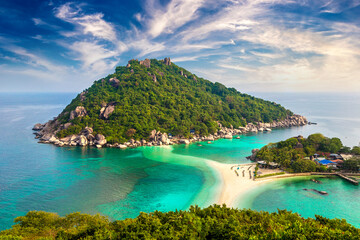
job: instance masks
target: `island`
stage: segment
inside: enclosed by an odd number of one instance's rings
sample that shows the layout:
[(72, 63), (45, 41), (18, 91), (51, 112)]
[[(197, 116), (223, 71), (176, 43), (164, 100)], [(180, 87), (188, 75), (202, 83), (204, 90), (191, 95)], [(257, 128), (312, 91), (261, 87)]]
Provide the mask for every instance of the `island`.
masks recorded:
[(94, 82), (92, 86), (77, 95), (58, 116), (44, 124), (37, 123), (33, 129), (40, 143), (50, 143), (59, 146), (85, 146), (126, 148), (130, 147), (168, 145), (180, 143), (188, 144), (197, 141), (211, 141), (221, 138), (231, 138), (235, 135), (249, 132), (270, 131), (274, 128), (308, 125), (307, 118), (295, 114), (276, 103), (257, 98), (239, 92), (233, 88), (228, 88), (218, 82), (214, 83), (197, 76), (171, 62), (170, 57), (163, 60), (149, 59), (141, 60), (130, 60), (126, 66), (117, 67), (114, 73)]

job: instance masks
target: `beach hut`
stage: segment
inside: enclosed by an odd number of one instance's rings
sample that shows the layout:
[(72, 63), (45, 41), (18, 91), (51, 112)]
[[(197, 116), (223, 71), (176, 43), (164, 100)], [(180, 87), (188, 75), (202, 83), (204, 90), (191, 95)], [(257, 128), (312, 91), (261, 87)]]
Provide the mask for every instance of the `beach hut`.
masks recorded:
[(273, 162), (269, 162), (269, 164), (268, 164), (270, 168), (274, 168), (272, 169), (277, 168), (280, 166), (278, 163)]
[(257, 162), (261, 168), (265, 168), (267, 164), (265, 161), (257, 161)]

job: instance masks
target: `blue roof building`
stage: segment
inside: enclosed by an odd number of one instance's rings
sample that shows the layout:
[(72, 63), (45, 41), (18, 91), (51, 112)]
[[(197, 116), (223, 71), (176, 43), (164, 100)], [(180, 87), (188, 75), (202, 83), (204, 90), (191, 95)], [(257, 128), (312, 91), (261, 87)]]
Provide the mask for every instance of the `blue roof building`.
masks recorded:
[(325, 159), (324, 160), (320, 160), (319, 163), (322, 165), (334, 164), (335, 163), (329, 160)]

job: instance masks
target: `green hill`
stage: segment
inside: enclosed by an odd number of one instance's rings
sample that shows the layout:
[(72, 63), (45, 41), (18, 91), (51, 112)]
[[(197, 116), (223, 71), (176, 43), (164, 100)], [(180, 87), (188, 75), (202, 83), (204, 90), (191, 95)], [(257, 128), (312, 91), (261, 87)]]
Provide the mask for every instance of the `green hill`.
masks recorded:
[(93, 128), (94, 134), (99, 133), (105, 136), (107, 141), (111, 143), (122, 143), (130, 139), (148, 139), (150, 132), (154, 129), (163, 133), (170, 133), (174, 136), (190, 137), (190, 130), (202, 136), (206, 136), (215, 133), (218, 129), (218, 121), (225, 127), (236, 127), (244, 126), (248, 123), (280, 121), (294, 113), (273, 102), (267, 101), (239, 92), (233, 88), (228, 88), (218, 82), (214, 83), (199, 77), (176, 65), (167, 58), (163, 60), (147, 59), (143, 61), (131, 60), (126, 67), (117, 67), (114, 73), (104, 78), (94, 82), (92, 86), (81, 93), (69, 104), (52, 124), (52, 128), (58, 138), (62, 138), (73, 134), (77, 134), (87, 126)]
[(179, 211), (164, 213), (158, 211), (151, 213), (141, 213), (137, 218), (111, 222), (107, 218), (97, 215), (93, 216), (85, 214), (75, 213), (70, 214), (65, 217), (59, 217), (58, 214), (32, 211), (25, 216), (14, 219), (17, 224), (10, 229), (0, 232), (0, 239), (126, 239), (337, 239), (344, 239), (348, 240), (360, 238), (360, 230), (349, 224), (345, 220), (329, 219), (320, 216), (305, 219), (297, 214), (284, 210), (279, 210), (278, 213), (258, 212), (250, 210), (243, 210), (233, 209), (222, 206), (215, 205), (204, 209), (195, 206), (186, 211)]

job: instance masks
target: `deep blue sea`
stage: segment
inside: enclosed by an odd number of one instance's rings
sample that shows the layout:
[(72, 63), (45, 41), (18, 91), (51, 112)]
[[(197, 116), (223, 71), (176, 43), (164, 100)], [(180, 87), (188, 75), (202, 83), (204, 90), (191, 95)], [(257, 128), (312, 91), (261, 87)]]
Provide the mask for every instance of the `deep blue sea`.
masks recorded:
[[(68, 93), (31, 94), (0, 93), (0, 230), (11, 227), (14, 218), (32, 210), (40, 210), (56, 212), (62, 215), (76, 211), (87, 213), (99, 213), (114, 219), (120, 219), (136, 217), (140, 211), (149, 212), (156, 210), (167, 211), (178, 209), (186, 209), (192, 204), (207, 206), (212, 203), (217, 189), (217, 176), (205, 163), (206, 159), (227, 163), (245, 163), (253, 148), (258, 148), (270, 142), (274, 142), (300, 134), (306, 136), (312, 133), (320, 132), (329, 137), (338, 137), (348, 146), (358, 145), (360, 141), (360, 94), (280, 93), (276, 94), (254, 93), (252, 94), (279, 103), (297, 113), (304, 115), (311, 121), (319, 124), (309, 126), (278, 130), (267, 133), (242, 136), (240, 140), (219, 140), (212, 144), (164, 147), (147, 147), (123, 150), (70, 147), (62, 148), (44, 144), (38, 144), (31, 129), (34, 124), (39, 122), (43, 123), (56, 116), (77, 95)], [(278, 205), (282, 208), (287, 208), (302, 212), (300, 208), (296, 208), (285, 201), (280, 204), (266, 201), (267, 197), (284, 196), (293, 188), (285, 187), (270, 187), (253, 195), (251, 202), (247, 202), (248, 206), (258, 210), (273, 210)], [(346, 218), (355, 225), (360, 226), (356, 216), (360, 212), (351, 210), (358, 203), (356, 199), (353, 205), (333, 204), (329, 217), (338, 216)], [(359, 194), (359, 188), (343, 187), (341, 180), (333, 180), (328, 184), (335, 184), (345, 194)]]

